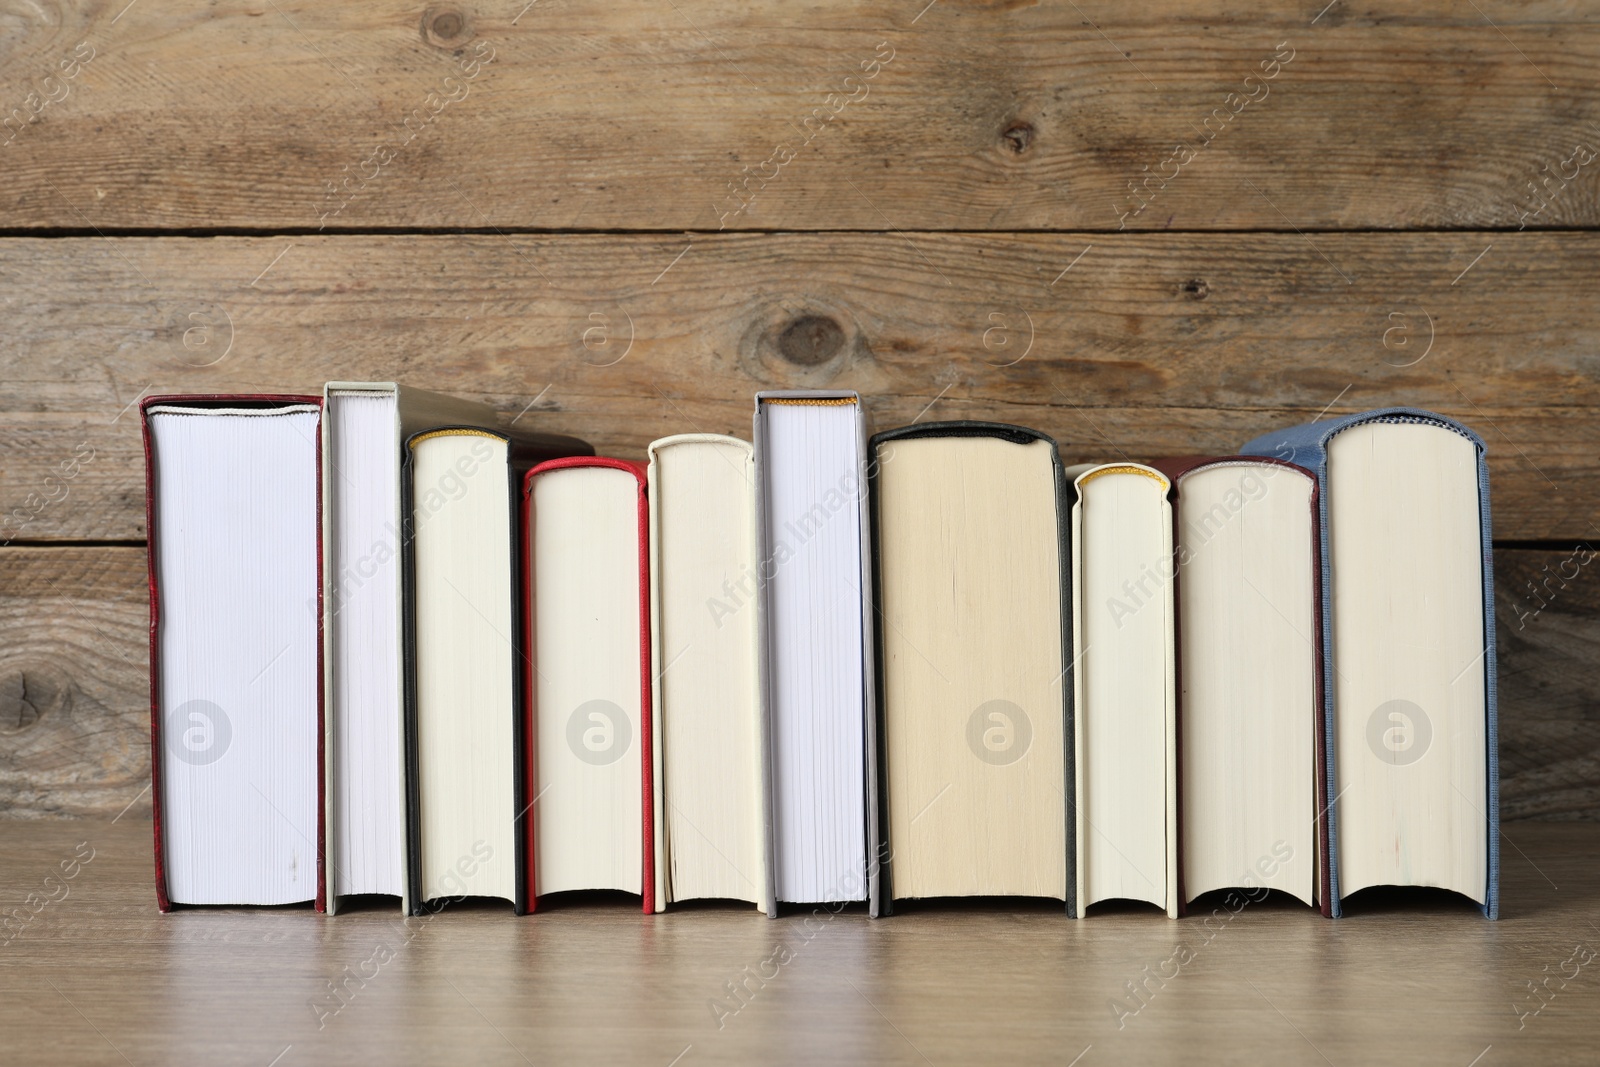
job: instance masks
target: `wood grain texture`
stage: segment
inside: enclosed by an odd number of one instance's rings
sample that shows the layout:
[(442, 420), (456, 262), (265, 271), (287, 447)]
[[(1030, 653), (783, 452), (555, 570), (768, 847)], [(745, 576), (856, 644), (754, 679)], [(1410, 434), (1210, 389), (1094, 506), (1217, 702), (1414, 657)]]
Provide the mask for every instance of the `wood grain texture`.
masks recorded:
[(0, 780), (0, 817), (116, 816), (131, 803), (148, 818), (149, 766), (148, 605), (144, 551), (136, 548), (0, 548)]
[(769, 920), (747, 907), (705, 906), (646, 917), (619, 900), (566, 905), (518, 919), (505, 908), (468, 903), (427, 918), (400, 920), (390, 902), (325, 918), (300, 908), (154, 910), (148, 824), (129, 815), (118, 822), (61, 820), (8, 826), (0, 842), (0, 901), (23, 911), (54, 895), (0, 951), (0, 1027), (14, 1062), (121, 1064), (569, 1063), (924, 1063), (1267, 1064), (1591, 1064), (1600, 1029), (1592, 903), (1600, 891), (1600, 826), (1529, 824), (1510, 829), (1501, 921), (1489, 923), (1465, 902), (1412, 895), (1358, 899), (1345, 920), (1325, 921), (1301, 905), (1222, 903), (1178, 922), (1138, 907), (1070, 921), (1047, 903), (925, 904), (883, 921), (824, 909)]
[(1600, 559), (1593, 548), (1600, 542), (1592, 539), (1572, 550), (1559, 552), (1499, 550), (1495, 554), (1499, 696), (1506, 713), (1501, 745), (1502, 781), (1517, 783), (1502, 802), (1505, 818), (1600, 819), (1600, 630)]
[(1468, 228), (1595, 225), (1600, 219), (1599, 167), (1574, 157), (1579, 143), (1600, 148), (1600, 17), (1592, 6), (1543, 1), (1488, 7), (1433, 1), (1390, 10), (1356, 4), (1183, 2), (1042, 4), (1001, 0), (913, 0), (892, 5), (836, 0), (791, 4), (558, 0), (498, 4), (228, 0), (201, 5), (9, 3), (0, 17), (0, 152), (8, 179), (0, 196), (0, 227), (17, 229), (452, 228), (1000, 230)]
[[(149, 726), (147, 639), (148, 618), (144, 550), (131, 547), (0, 548), (0, 820), (120, 814), (148, 818)], [(1593, 651), (1600, 646), (1600, 557), (1579, 565), (1586, 553), (1501, 548), (1496, 552), (1497, 608), (1501, 682), (1502, 811), (1504, 820), (1539, 819), (1600, 821), (1600, 669)], [(1574, 571), (1563, 590), (1558, 576), (1536, 601), (1526, 583)]]
[(431, 236), (229, 238), (23, 239), (0, 241), (0, 304), (9, 324), (0, 360), (0, 494), (6, 538), (142, 540), (143, 480), (135, 398), (154, 391), (314, 391), (329, 379), (390, 379), (488, 400), (516, 423), (587, 437), (601, 452), (640, 460), (652, 438), (692, 430), (748, 434), (755, 389), (828, 385), (860, 390), (879, 429), (927, 418), (989, 418), (1036, 427), (1056, 437), (1068, 462), (1230, 451), (1261, 432), (1330, 414), (1401, 403), (1439, 410), (1476, 427), (1489, 442), (1497, 539), (1575, 539), (1600, 536), (1600, 307), (1593, 299), (1600, 234), (1016, 235)]

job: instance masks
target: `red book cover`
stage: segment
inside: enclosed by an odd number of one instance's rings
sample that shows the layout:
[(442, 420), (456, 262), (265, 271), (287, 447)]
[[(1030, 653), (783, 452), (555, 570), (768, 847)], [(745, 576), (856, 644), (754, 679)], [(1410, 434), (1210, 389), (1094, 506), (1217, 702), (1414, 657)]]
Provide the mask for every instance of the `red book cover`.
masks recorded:
[[(1320, 798), (1326, 795), (1324, 737), (1320, 716), (1323, 700), (1321, 582), (1316, 580), (1313, 587), (1314, 647), (1317, 651), (1315, 676), (1316, 714), (1313, 730), (1316, 769), (1315, 788), (1318, 907), (1324, 916), (1331, 917), (1332, 905), (1329, 878), (1329, 845), (1327, 811)], [(1200, 468), (1220, 463), (1242, 463), (1275, 465), (1298, 472), (1309, 479), (1311, 488), (1310, 506), (1314, 530), (1320, 521), (1318, 481), (1312, 471), (1287, 461), (1261, 456), (1182, 456), (1152, 461), (1150, 465), (1168, 477), (1171, 486), (1169, 497), (1173, 504), (1173, 543), (1175, 555), (1182, 542), (1178, 502), (1181, 477)], [(1177, 779), (1180, 817), (1175, 831), (1178, 835), (1178, 915), (1182, 918), (1188, 912), (1182, 860), (1183, 760), (1182, 651), (1175, 658), (1177, 674), (1175, 688), (1178, 702), (1176, 734), (1178, 760)], [(1182, 649), (1181, 610), (1182, 583), (1175, 556), (1173, 569), (1174, 637), (1177, 648)], [(1312, 575), (1321, 575), (1320, 543), (1314, 536), (1310, 543)]]
[[(321, 395), (237, 394), (150, 395), (140, 403), (141, 433), (145, 456), (146, 492), (147, 567), (150, 614), (149, 642), (150, 670), (152, 807), (156, 892), (159, 911), (170, 912), (172, 905), (168, 893), (163, 843), (162, 798), (162, 714), (159, 671), (160, 655), (160, 603), (156, 545), (157, 525), (155, 521), (157, 489), (148, 411), (155, 406), (183, 406), (207, 408), (312, 405), (322, 410)], [(314, 907), (317, 912), (326, 912), (325, 797), (324, 694), (319, 683), (317, 693), (317, 885)], [(317, 529), (315, 534), (317, 569), (316, 618), (317, 678), (323, 677), (322, 641), (321, 446), (319, 433), (316, 446), (316, 491)]]
[[(642, 816), (642, 906), (645, 914), (655, 913), (654, 801), (652, 695), (649, 517), (646, 468), (642, 464), (606, 457), (577, 456), (546, 461), (527, 471), (523, 488), (523, 585), (524, 683), (527, 692), (526, 773), (530, 791), (537, 798), (539, 790), (536, 761), (536, 721), (533, 581), (534, 568), (532, 492), (534, 480), (544, 473), (565, 469), (592, 467), (616, 469), (632, 475), (637, 482), (638, 608), (640, 707), (641, 812)], [(535, 891), (537, 818), (531, 811), (526, 821), (527, 886), (528, 910), (533, 911), (538, 907)]]

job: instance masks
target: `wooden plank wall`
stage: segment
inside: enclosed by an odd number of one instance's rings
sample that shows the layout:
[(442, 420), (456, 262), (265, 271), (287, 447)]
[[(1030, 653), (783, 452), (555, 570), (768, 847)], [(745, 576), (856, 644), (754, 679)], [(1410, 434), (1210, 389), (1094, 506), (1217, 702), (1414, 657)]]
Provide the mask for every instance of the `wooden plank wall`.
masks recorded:
[(1271, 427), (1394, 402), (1430, 407), (1473, 424), (1490, 442), (1497, 550), (1506, 817), (1600, 819), (1600, 584), (1588, 545), (1600, 536), (1600, 3), (1395, 4), (937, 0), (931, 3), (513, 0), (502, 4), (227, 0), (201, 5), (38, 2), (0, 10), (0, 816), (142, 812), (148, 766), (142, 484), (135, 400), (156, 391), (315, 390), (328, 378), (390, 378), (488, 400), (510, 421), (586, 436), (603, 452), (640, 459), (650, 438), (687, 429), (746, 433), (755, 388), (834, 385), (862, 390), (880, 428), (920, 418), (998, 418), (1050, 431), (1070, 461), (1226, 450)]

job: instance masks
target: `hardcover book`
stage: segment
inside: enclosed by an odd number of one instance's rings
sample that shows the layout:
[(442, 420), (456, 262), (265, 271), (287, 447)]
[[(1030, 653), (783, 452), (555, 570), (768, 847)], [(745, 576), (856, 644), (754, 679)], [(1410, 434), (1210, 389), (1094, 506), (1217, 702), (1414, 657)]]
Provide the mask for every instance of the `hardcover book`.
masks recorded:
[(881, 912), (887, 913), (893, 899), (985, 895), (1057, 898), (1076, 914), (1075, 821), (1070, 815), (1074, 776), (1071, 755), (1070, 613), (1066, 609), (1070, 569), (1063, 473), (1053, 440), (1032, 430), (996, 423), (950, 422), (911, 426), (875, 435), (870, 444), (878, 679), (885, 856)]
[(325, 752), (326, 900), (332, 915), (342, 895), (375, 894), (400, 897), (403, 914), (411, 912), (407, 869), (404, 737), (404, 647), (401, 609), (402, 456), (407, 438), (421, 431), (447, 425), (496, 426), (496, 412), (486, 405), (386, 382), (328, 382), (324, 390), (321, 450)]
[(323, 911), (323, 815), (318, 450), (321, 398), (314, 396), (200, 395), (147, 397), (140, 405), (146, 464), (149, 586), (152, 786), (157, 904), (165, 912), (175, 904), (272, 905), (311, 901)]
[(1277, 431), (1252, 441), (1242, 451), (1291, 461), (1315, 472), (1319, 488), (1323, 734), (1329, 845), (1328, 895), (1331, 914), (1339, 916), (1349, 895), (1375, 885), (1437, 886), (1467, 896), (1492, 920), (1499, 915), (1499, 832), (1496, 673), (1488, 470), (1482, 438), (1452, 419), (1415, 408), (1386, 408)]
[(881, 858), (876, 765), (876, 731), (866, 491), (865, 422), (859, 397), (851, 391), (758, 392), (754, 424), (758, 511), (758, 549), (763, 579), (759, 604), (761, 687), (767, 747), (764, 758), (769, 915), (776, 915), (777, 902), (812, 903), (863, 901), (878, 914)]
[(656, 911), (655, 830), (648, 500), (645, 470), (637, 464), (597, 456), (551, 460), (531, 469), (525, 478), (525, 643), (531, 725), (528, 899), (573, 890), (614, 890), (640, 895), (645, 914)]
[(745, 900), (767, 911), (772, 906), (767, 878), (761, 753), (764, 746), (759, 686), (757, 603), (761, 581), (756, 543), (754, 448), (736, 437), (686, 433), (658, 440), (649, 446), (650, 561), (653, 661), (658, 665), (653, 688), (656, 910), (681, 899), (714, 898)]
[(1252, 895), (1276, 888), (1312, 905), (1328, 898), (1317, 886), (1327, 822), (1321, 800), (1317, 502), (1316, 481), (1308, 470), (1274, 459), (1258, 457), (1185, 457), (1151, 464), (1171, 480), (1177, 570), (1173, 581), (1177, 666), (1179, 915), (1202, 893), (1241, 888)]
[(524, 616), (520, 599), (523, 553), (521, 494), (525, 472), (546, 459), (589, 453), (589, 446), (575, 439), (538, 434), (512, 434), (475, 425), (426, 430), (407, 439), (403, 477), (403, 598), (410, 901), (415, 914), (442, 900), (471, 896), (504, 897), (519, 915), (527, 908), (527, 760), (525, 677), (520, 657)]
[(1082, 917), (1089, 906), (1110, 899), (1145, 901), (1177, 916), (1177, 780), (1172, 521), (1168, 479), (1157, 470), (1133, 462), (1069, 467), (1071, 513), (1074, 748), (1076, 755), (1076, 915)]

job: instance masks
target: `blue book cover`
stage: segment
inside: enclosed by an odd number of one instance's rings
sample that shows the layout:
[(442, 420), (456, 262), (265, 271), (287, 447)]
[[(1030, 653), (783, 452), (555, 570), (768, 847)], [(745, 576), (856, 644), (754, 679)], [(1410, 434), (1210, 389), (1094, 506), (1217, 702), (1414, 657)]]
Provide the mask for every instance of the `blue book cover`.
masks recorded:
[(1240, 452), (1286, 460), (1312, 471), (1317, 478), (1320, 498), (1319, 533), (1322, 567), (1322, 651), (1325, 771), (1329, 848), (1330, 915), (1337, 917), (1343, 912), (1340, 872), (1335, 733), (1335, 665), (1333, 652), (1334, 618), (1329, 541), (1328, 445), (1332, 438), (1351, 427), (1376, 422), (1421, 424), (1441, 427), (1466, 437), (1476, 449), (1483, 591), (1482, 604), (1485, 652), (1482, 658), (1485, 688), (1487, 792), (1487, 883), (1482, 910), (1490, 920), (1499, 917), (1499, 803), (1495, 628), (1489, 483), (1484, 441), (1464, 425), (1441, 415), (1415, 408), (1392, 407), (1338, 417), (1271, 432), (1246, 444)]

